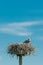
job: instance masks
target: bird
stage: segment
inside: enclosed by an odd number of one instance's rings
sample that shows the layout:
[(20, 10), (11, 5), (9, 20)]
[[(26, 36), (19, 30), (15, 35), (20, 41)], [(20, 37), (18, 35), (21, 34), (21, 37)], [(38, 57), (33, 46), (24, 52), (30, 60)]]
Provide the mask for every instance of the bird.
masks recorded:
[(30, 39), (28, 39), (23, 42), (24, 43), (29, 43), (30, 41)]

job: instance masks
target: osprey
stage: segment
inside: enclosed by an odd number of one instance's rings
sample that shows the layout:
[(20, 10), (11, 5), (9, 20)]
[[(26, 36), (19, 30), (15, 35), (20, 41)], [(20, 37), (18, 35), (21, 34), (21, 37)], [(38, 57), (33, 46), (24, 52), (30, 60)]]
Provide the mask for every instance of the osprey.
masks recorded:
[(23, 42), (24, 43), (29, 43), (30, 41), (30, 39), (28, 39)]

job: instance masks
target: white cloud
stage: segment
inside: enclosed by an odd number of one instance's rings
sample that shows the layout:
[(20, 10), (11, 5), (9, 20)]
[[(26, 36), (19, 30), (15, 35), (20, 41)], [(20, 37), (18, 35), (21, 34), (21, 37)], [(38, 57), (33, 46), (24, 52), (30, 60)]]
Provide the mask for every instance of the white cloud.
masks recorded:
[(0, 32), (13, 34), (16, 35), (21, 36), (25, 36), (32, 35), (32, 33), (31, 32), (27, 32), (25, 28), (21, 29), (23, 28), (16, 27), (18, 28), (2, 28), (1, 27)]
[(33, 34), (31, 32), (27, 33), (28, 32), (24, 33), (26, 32), (20, 32), (16, 35), (24, 36), (28, 36)]
[(43, 22), (37, 21), (31, 21), (33, 22), (29, 21), (31, 22), (25, 22), (13, 23), (8, 24), (8, 26), (24, 26), (22, 27), (26, 26), (30, 26), (42, 24)]
[(0, 32), (5, 33), (17, 35), (21, 36), (25, 36), (32, 35), (32, 32), (28, 30), (30, 29), (27, 28), (28, 25), (28, 27), (36, 25), (38, 25), (43, 24), (39, 21), (36, 21), (32, 22), (22, 22), (14, 23), (2, 24), (4, 25), (0, 27)]

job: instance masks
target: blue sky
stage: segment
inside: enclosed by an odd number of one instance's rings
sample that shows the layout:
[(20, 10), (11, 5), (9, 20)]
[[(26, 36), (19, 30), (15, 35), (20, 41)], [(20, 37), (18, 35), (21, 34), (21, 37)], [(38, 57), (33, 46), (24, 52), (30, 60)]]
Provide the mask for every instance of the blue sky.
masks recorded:
[(34, 54), (30, 56), (27, 56), (23, 57), (23, 65), (27, 65), (25, 64), (30, 65), (41, 65), (39, 64), (43, 65), (43, 0), (35, 0), (37, 1), (33, 0), (28, 1), (30, 0), (25, 0), (19, 1), (21, 0), (14, 0), (16, 1), (12, 0), (6, 0), (8, 1), (4, 0), (1, 0), (0, 3), (0, 65), (15, 65), (13, 64), (18, 65), (19, 65), (18, 62), (18, 60), (16, 56), (14, 58), (11, 56), (7, 54), (7, 48), (10, 43), (16, 43), (16, 42), (20, 43), (29, 38), (31, 39), (31, 42), (30, 42), (35, 48), (36, 49)]

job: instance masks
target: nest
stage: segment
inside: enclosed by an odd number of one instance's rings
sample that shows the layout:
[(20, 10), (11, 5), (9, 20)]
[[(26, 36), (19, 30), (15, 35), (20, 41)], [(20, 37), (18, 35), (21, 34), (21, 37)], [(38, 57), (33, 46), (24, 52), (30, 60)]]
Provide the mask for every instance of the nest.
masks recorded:
[(18, 56), (21, 56), (19, 55), (23, 56), (29, 54), (29, 55), (34, 51), (34, 47), (29, 43), (28, 44), (24, 43), (20, 44), (12, 44), (8, 46), (8, 53), (12, 55), (14, 55), (14, 54)]

